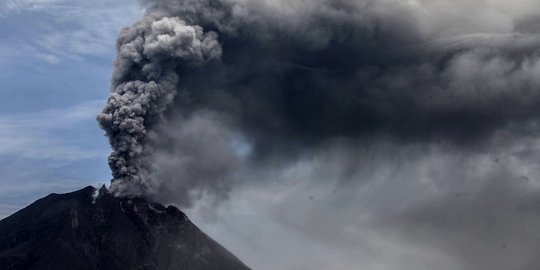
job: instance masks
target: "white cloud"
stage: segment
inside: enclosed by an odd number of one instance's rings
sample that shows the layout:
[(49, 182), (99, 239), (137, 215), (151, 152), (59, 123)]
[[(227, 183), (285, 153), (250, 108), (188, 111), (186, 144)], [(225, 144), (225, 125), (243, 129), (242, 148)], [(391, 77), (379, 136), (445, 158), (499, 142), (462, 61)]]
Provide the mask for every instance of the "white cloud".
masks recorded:
[[(66, 0), (8, 0), (0, 4), (0, 18), (11, 21), (12, 26), (8, 30), (0, 26), (0, 32), (7, 32), (11, 38), (0, 42), (0, 54), (4, 60), (18, 60), (17, 55), (32, 55), (37, 58), (56, 65), (63, 60), (75, 60), (85, 56), (95, 57), (100, 56), (111, 57), (114, 52), (115, 41), (120, 29), (132, 23), (142, 14), (142, 9), (138, 6), (136, 1), (124, 0), (100, 0), (96, 1)], [(23, 17), (33, 18), (32, 20), (20, 19)]]
[(101, 109), (103, 105), (104, 101), (93, 101), (84, 103), (71, 107), (61, 109), (49, 110), (37, 113), (23, 114), (8, 114), (0, 115), (0, 156), (5, 155), (16, 156), (24, 158), (37, 159), (76, 160), (106, 156), (100, 149), (83, 149), (79, 146), (69, 144), (69, 138), (62, 136), (62, 131), (68, 129), (75, 129), (78, 124), (89, 121), (94, 121), (95, 117)]
[(10, 14), (18, 12), (22, 12), (32, 10), (38, 10), (43, 9), (56, 3), (60, 2), (62, 0), (5, 0), (0, 3), (0, 17), (9, 15)]

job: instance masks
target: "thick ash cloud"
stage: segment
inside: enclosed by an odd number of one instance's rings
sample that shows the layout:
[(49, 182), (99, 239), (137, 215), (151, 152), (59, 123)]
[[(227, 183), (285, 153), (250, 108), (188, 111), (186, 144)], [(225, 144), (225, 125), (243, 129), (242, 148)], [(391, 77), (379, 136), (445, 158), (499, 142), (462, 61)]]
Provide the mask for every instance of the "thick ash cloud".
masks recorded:
[[(193, 4), (183, 1), (162, 1), (156, 7), (220, 32), (224, 55), (220, 63), (203, 67), (180, 78), (179, 89), (191, 98), (188, 110), (203, 108), (217, 111), (233, 118), (238, 128), (247, 133), (256, 146), (255, 151), (262, 154), (285, 146), (288, 152), (291, 145), (301, 147), (309, 146), (337, 137), (389, 136), (405, 142), (447, 139), (460, 143), (475, 143), (511, 122), (532, 120), (538, 115), (539, 99), (537, 89), (540, 85), (535, 75), (540, 67), (537, 50), (540, 40), (537, 33), (518, 32), (439, 36), (424, 33), (413, 12), (402, 6), (391, 7), (390, 2), (318, 1), (308, 4), (302, 1), (281, 2), (261, 1), (248, 2), (236, 1), (212, 1)], [(180, 99), (175, 102), (181, 109), (185, 99)]]
[[(234, 168), (226, 169), (208, 181), (197, 181), (198, 174), (166, 173), (162, 165), (154, 162), (156, 142), (160, 142), (160, 150), (171, 151), (165, 142), (183, 144), (183, 139), (169, 134), (183, 134), (181, 119), (204, 119), (196, 115), (202, 111), (220, 114), (226, 135), (239, 133), (251, 150), (246, 160), (265, 163), (265, 159), (294, 159), (306, 150), (340, 138), (356, 140), (382, 138), (403, 144), (447, 141), (465, 149), (482, 147), (496, 131), (534, 121), (539, 112), (540, 65), (538, 48), (540, 38), (536, 28), (537, 16), (518, 9), (506, 14), (499, 11), (507, 5), (493, 2), (461, 3), (447, 7), (468, 16), (477, 11), (488, 19), (459, 21), (440, 11), (445, 2), (345, 1), (207, 1), (142, 1), (148, 8), (148, 14), (141, 22), (124, 30), (120, 36), (110, 101), (99, 120), (110, 137), (113, 150), (110, 161), (116, 187), (134, 184), (140, 189), (151, 189), (152, 171), (188, 182), (222, 184)], [(234, 163), (234, 148), (220, 163)], [(167, 117), (174, 124), (161, 127)], [(185, 193), (198, 184), (185, 186)], [(178, 155), (194, 158), (180, 150)]]
[(154, 145), (157, 138), (154, 129), (165, 122), (163, 115), (175, 95), (179, 75), (176, 70), (176, 66), (195, 67), (221, 56), (221, 48), (217, 41), (217, 34), (213, 32), (203, 32), (201, 27), (188, 25), (182, 20), (176, 17), (160, 17), (148, 16), (140, 22), (129, 28), (123, 30), (118, 40), (118, 55), (115, 63), (112, 84), (112, 92), (107, 104), (103, 111), (98, 117), (98, 121), (109, 137), (113, 151), (109, 158), (109, 164), (113, 172), (112, 190), (120, 194), (139, 195), (149, 192), (151, 188), (148, 184), (151, 163)]

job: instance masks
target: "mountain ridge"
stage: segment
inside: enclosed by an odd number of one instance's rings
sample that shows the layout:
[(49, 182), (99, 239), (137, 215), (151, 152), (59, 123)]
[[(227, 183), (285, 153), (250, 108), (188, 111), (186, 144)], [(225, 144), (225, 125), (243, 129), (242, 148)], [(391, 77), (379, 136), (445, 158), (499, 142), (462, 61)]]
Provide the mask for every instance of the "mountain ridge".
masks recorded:
[(10, 216), (0, 220), (0, 269), (13, 270), (46, 270), (50, 269), (111, 270), (208, 270), (212, 269), (235, 270), (249, 269), (236, 257), (194, 225), (183, 212), (173, 206), (166, 207), (160, 204), (148, 201), (141, 197), (129, 198), (117, 198), (104, 187), (99, 189), (89, 186), (80, 190), (64, 194), (53, 193), (38, 200)]

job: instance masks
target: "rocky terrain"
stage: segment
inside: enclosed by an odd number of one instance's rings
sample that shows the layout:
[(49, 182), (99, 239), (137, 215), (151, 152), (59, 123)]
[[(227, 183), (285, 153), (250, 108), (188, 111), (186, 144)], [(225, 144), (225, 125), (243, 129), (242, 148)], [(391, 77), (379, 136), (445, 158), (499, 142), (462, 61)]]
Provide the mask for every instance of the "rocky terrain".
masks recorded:
[(98, 190), (90, 186), (68, 194), (51, 194), (33, 203), (27, 207), (0, 221), (0, 270), (71, 270), (75, 269), (82, 270), (200, 270), (240, 270), (249, 269), (236, 257), (204, 233), (191, 222), (184, 213), (172, 206), (168, 207), (139, 198), (119, 198), (114, 196), (104, 187)]

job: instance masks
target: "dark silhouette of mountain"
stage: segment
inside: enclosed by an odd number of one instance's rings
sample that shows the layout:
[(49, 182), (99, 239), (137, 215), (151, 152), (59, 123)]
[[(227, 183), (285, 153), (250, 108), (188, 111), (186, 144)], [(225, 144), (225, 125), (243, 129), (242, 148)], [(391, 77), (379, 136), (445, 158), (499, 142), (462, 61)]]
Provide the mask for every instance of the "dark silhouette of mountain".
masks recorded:
[(184, 213), (172, 206), (165, 207), (156, 203), (149, 202), (142, 198), (118, 198), (109, 193), (105, 187), (98, 190), (90, 186), (80, 190), (65, 194), (51, 194), (33, 203), (27, 207), (0, 221), (0, 269), (5, 270), (146, 270), (242, 270), (249, 269), (236, 257), (204, 233), (191, 222)]

